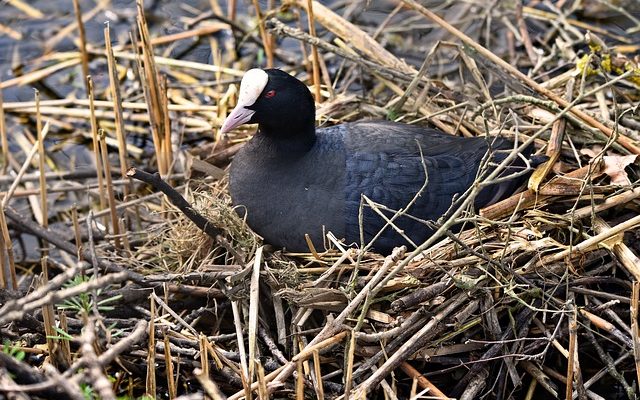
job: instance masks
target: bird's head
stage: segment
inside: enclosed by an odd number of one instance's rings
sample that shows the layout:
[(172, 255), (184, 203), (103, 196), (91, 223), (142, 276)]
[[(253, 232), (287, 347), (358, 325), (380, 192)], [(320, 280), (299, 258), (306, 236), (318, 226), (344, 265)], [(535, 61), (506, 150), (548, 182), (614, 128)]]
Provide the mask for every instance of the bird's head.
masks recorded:
[(249, 123), (257, 123), (261, 133), (274, 136), (289, 136), (314, 128), (315, 118), (315, 108), (313, 98), (305, 84), (287, 73), (278, 69), (251, 69), (242, 77), (237, 105), (227, 117), (221, 128), (221, 133), (227, 133), (241, 125)]

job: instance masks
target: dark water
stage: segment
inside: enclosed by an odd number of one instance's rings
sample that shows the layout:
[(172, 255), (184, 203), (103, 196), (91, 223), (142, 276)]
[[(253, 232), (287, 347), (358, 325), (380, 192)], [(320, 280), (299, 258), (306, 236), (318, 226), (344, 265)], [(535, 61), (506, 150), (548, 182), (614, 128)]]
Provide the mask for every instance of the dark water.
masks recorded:
[[(37, 19), (30, 17), (20, 10), (7, 4), (0, 5), (0, 23), (22, 34), (22, 40), (16, 40), (7, 35), (0, 34), (0, 81), (5, 81), (23, 73), (46, 66), (39, 58), (46, 54), (79, 50), (73, 41), (78, 37), (76, 30), (65, 36), (52, 47), (48, 48), (47, 43), (63, 28), (76, 21), (72, 0), (31, 0), (26, 3), (45, 14), (43, 18)], [(161, 0), (146, 0), (145, 5), (145, 12), (150, 30), (154, 36), (171, 34), (185, 30), (185, 21), (211, 9), (210, 2), (206, 0), (183, 0), (179, 1)], [(104, 25), (107, 21), (110, 25), (113, 45), (129, 41), (129, 35), (135, 23), (136, 11), (135, 0), (112, 0), (106, 7), (85, 23), (87, 42), (96, 48), (104, 48)], [(43, 98), (64, 97), (72, 91), (82, 87), (82, 79), (70, 79), (68, 68), (47, 78), (42, 83), (49, 89), (43, 91)], [(4, 100), (8, 102), (33, 100), (33, 89), (29, 87), (18, 87), (14, 86), (4, 90)], [(204, 42), (203, 45), (194, 47), (180, 58), (207, 63), (211, 54)], [(83, 15), (95, 8), (98, 1), (80, 0)], [(174, 45), (172, 52), (180, 52), (182, 47), (192, 45), (188, 39)], [(92, 75), (99, 80), (104, 71), (99, 65), (93, 65)], [(80, 73), (79, 66), (74, 72)]]

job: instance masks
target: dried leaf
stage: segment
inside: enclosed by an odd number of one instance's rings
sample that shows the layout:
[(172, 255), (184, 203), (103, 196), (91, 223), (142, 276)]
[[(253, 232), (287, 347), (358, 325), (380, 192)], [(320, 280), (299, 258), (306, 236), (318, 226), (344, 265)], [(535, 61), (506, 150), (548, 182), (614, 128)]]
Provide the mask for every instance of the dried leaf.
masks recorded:
[(638, 156), (636, 155), (629, 155), (625, 156), (616, 155), (612, 156), (605, 156), (603, 157), (605, 164), (605, 172), (611, 179), (611, 184), (616, 185), (630, 185), (631, 183), (630, 179), (625, 171), (625, 167), (635, 162)]
[(591, 147), (587, 147), (580, 149), (579, 153), (587, 156), (591, 158), (595, 158), (602, 150), (604, 148), (600, 145), (595, 145)]

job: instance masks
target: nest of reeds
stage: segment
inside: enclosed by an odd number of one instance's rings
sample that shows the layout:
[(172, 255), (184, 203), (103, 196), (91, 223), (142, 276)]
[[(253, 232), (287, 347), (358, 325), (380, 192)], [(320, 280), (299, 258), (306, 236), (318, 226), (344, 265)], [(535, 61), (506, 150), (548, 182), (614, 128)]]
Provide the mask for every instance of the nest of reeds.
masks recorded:
[[(114, 11), (109, 2), (99, 2), (91, 11), (76, 3), (76, 19), (47, 40), (43, 57), (25, 59), (10, 79), (1, 75), (2, 192), (0, 302), (0, 398), (140, 398), (332, 398), (449, 399), (636, 398), (640, 376), (640, 341), (638, 330), (640, 224), (637, 156), (640, 152), (640, 68), (638, 64), (640, 23), (630, 1), (538, 2), (403, 2), (373, 2), (324, 5), (313, 1), (290, 1), (241, 11), (233, 1), (225, 12), (213, 2), (180, 20), (179, 33), (166, 35), (167, 9), (138, 6), (130, 16), (135, 28), (106, 27), (104, 45), (87, 38), (85, 27)], [(518, 194), (479, 211), (469, 207), (474, 197), (460, 197), (446, 219), (434, 222), (435, 236), (411, 249), (399, 248), (386, 257), (328, 235), (325, 248), (294, 254), (263, 244), (231, 205), (223, 175), (234, 154), (251, 135), (250, 127), (223, 138), (214, 132), (236, 100), (239, 79), (248, 67), (278, 65), (308, 83), (318, 102), (317, 118), (320, 126), (365, 118), (383, 118), (433, 126), (447, 133), (467, 136), (502, 135), (522, 144), (533, 143), (538, 153), (549, 156)], [(14, 0), (0, 11), (0, 32), (17, 44), (29, 36), (11, 20), (40, 20), (48, 10)], [(62, 53), (54, 49), (70, 35), (78, 38), (78, 52)], [(38, 86), (45, 97), (21, 102), (27, 85)], [(213, 63), (193, 61), (203, 45), (211, 49)], [(72, 81), (68, 96), (55, 90)], [(196, 10), (182, 7), (171, 12), (192, 13)]]

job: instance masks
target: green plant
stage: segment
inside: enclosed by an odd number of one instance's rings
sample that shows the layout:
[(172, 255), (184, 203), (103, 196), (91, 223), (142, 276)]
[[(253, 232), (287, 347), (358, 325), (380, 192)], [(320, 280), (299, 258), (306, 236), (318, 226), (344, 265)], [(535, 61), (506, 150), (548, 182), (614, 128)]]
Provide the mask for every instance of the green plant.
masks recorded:
[(73, 336), (72, 336), (59, 327), (53, 327), (53, 329), (59, 334), (55, 336), (48, 335), (47, 337), (48, 339), (65, 340), (73, 340)]
[[(94, 308), (94, 299), (91, 293), (86, 292), (65, 300), (62, 304), (57, 305), (58, 309), (75, 311), (77, 313), (88, 313)], [(122, 297), (121, 294), (97, 301), (97, 309), (100, 311), (110, 311), (114, 309), (110, 304), (118, 300)], [(67, 288), (76, 286), (88, 282), (91, 278), (88, 276), (78, 275), (64, 285)], [(97, 289), (96, 293), (98, 297), (102, 293), (102, 289)]]
[(19, 346), (16, 346), (13, 344), (8, 339), (4, 339), (2, 349), (3, 353), (7, 354), (19, 361), (23, 361), (25, 359), (26, 353), (22, 350), (21, 350)]

